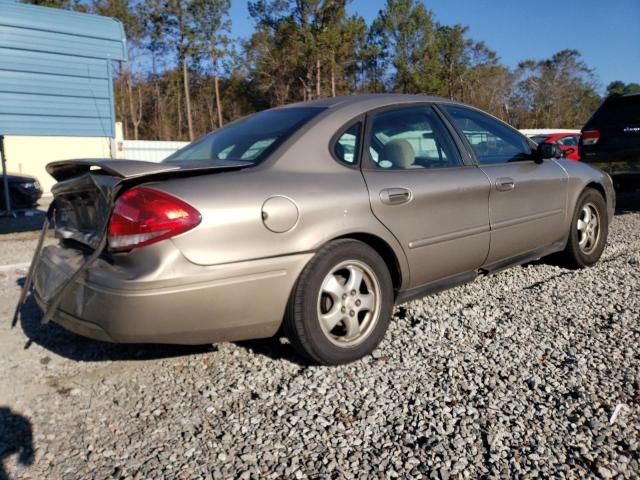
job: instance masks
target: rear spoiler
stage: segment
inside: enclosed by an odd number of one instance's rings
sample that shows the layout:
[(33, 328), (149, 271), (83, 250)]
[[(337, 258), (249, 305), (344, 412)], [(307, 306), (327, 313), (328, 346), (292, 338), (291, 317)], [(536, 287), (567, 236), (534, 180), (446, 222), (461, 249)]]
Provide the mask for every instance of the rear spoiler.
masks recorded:
[(125, 179), (139, 178), (150, 175), (176, 172), (177, 173), (204, 173), (217, 170), (233, 170), (247, 167), (253, 165), (252, 162), (223, 160), (207, 161), (186, 161), (178, 163), (161, 163), (133, 160), (89, 159), (79, 159), (77, 160), (66, 160), (49, 163), (46, 168), (47, 172), (58, 181), (62, 181), (85, 174), (91, 171), (102, 172), (108, 175)]

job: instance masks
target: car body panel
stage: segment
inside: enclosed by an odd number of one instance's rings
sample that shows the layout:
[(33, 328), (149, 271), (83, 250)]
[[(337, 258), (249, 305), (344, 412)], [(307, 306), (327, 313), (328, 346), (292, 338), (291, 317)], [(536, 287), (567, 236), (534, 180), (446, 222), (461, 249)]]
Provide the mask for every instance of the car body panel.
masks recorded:
[[(394, 232), (406, 253), (411, 274), (410, 289), (465, 272), (476, 270), (483, 264), (488, 254), (490, 234), (488, 205), (487, 201), (490, 186), (486, 175), (475, 166), (444, 169), (376, 170), (369, 169), (363, 172), (369, 189), (370, 201), (374, 214), (390, 231)], [(390, 205), (383, 202), (381, 197), (388, 188), (403, 188), (410, 192), (411, 198), (407, 203)], [(450, 252), (457, 252), (454, 257)]]
[[(197, 227), (178, 236), (126, 252), (113, 253), (101, 250), (106, 243), (106, 220), (96, 221), (95, 236), (85, 249), (73, 245), (84, 238), (68, 234), (58, 225), (60, 245), (46, 247), (35, 263), (35, 295), (38, 303), (66, 328), (94, 338), (124, 342), (203, 343), (270, 336), (277, 331), (296, 280), (315, 252), (332, 240), (347, 237), (368, 241), (390, 266), (397, 267), (394, 284), (396, 301), (406, 301), (410, 292), (431, 291), (474, 278), (487, 264), (522, 262), (524, 252), (548, 252), (561, 249), (578, 196), (585, 187), (596, 184), (605, 194), (610, 216), (615, 202), (609, 176), (589, 166), (570, 161), (519, 162), (494, 168), (477, 166), (455, 131), (450, 131), (468, 165), (449, 169), (398, 171), (373, 171), (339, 162), (329, 153), (336, 133), (354, 119), (385, 106), (450, 101), (428, 97), (401, 95), (371, 95), (359, 97), (324, 99), (314, 104), (328, 107), (276, 148), (262, 163), (249, 167), (243, 164), (162, 165), (137, 162), (70, 161), (51, 168), (60, 181), (53, 190), (57, 200), (82, 184), (94, 183), (107, 200), (103, 209), (111, 208), (118, 193), (139, 184), (169, 193), (198, 209), (203, 219)], [(380, 190), (397, 187), (409, 188), (413, 196), (407, 205), (390, 207), (380, 203)], [(514, 191), (494, 193), (495, 180), (506, 176), (515, 179)]]
[[(199, 344), (215, 341), (239, 340), (272, 336), (280, 326), (288, 296), (300, 272), (312, 255), (302, 254), (204, 268), (188, 262), (170, 242), (166, 241), (147, 249), (141, 249), (135, 262), (130, 258), (114, 264), (100, 259), (87, 268), (85, 276), (65, 290), (53, 319), (72, 331), (101, 340), (121, 342), (145, 342)], [(84, 260), (81, 253), (56, 246), (47, 246), (43, 251), (35, 278), (36, 301), (44, 309), (59, 291), (60, 285)]]
[[(567, 213), (567, 193), (568, 179), (566, 171), (553, 160), (547, 160), (539, 163), (529, 161), (490, 165), (481, 165), (481, 170), (487, 174), (491, 184), (491, 192), (489, 196), (489, 206), (491, 229), (491, 248), (485, 264), (490, 265), (555, 242), (564, 237), (566, 230), (564, 226)], [(513, 187), (507, 190), (501, 189), (499, 185), (507, 179), (511, 180)]]

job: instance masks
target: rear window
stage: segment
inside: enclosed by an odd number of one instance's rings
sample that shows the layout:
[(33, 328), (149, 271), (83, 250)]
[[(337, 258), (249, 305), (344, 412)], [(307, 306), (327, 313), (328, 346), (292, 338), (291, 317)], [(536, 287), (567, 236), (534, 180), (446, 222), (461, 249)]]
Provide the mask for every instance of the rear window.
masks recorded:
[(213, 161), (217, 160), (250, 162), (257, 163), (264, 159), (290, 136), (324, 109), (316, 107), (294, 107), (264, 111), (241, 119), (211, 133), (188, 145), (167, 158), (163, 162), (202, 161)]
[(634, 95), (630, 96), (609, 97), (596, 112), (588, 124), (593, 126), (597, 125), (602, 126), (620, 126), (628, 124), (635, 124), (640, 123), (640, 95)]

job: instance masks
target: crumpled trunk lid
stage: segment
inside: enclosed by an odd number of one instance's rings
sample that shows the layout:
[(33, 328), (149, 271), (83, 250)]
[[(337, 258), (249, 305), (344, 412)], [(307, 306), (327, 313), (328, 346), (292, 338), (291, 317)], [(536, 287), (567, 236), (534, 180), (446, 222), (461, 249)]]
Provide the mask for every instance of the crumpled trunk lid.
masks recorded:
[(71, 160), (50, 163), (46, 169), (58, 182), (52, 189), (54, 201), (53, 219), (57, 238), (71, 239), (93, 249), (97, 248), (106, 229), (115, 199), (120, 190), (148, 180), (158, 180), (169, 177), (210, 173), (240, 169), (252, 164), (248, 162), (226, 161), (205, 162), (201, 161), (173, 163), (159, 163), (125, 160)]
[(59, 239), (72, 240), (94, 249), (98, 247), (103, 232), (109, 219), (112, 203), (112, 198), (115, 193), (119, 182), (116, 178), (106, 175), (85, 173), (76, 178), (72, 178), (56, 184), (52, 189), (54, 197), (54, 207), (52, 213), (52, 218), (56, 235)]

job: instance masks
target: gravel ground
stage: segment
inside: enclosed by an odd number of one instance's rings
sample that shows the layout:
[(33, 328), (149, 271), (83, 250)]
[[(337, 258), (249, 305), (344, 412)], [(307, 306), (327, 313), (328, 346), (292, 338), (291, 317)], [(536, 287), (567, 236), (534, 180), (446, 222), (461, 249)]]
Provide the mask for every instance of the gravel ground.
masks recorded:
[[(543, 263), (522, 266), (397, 308), (385, 341), (372, 356), (339, 368), (307, 367), (284, 341), (272, 340), (224, 344), (199, 348), (111, 345), (80, 338), (51, 323), (41, 327), (37, 310), (31, 304), (16, 329), (9, 326), (24, 269), (0, 271), (0, 478), (248, 478), (447, 478), (550, 477), (639, 478), (640, 466), (640, 200), (615, 218), (603, 259), (590, 270), (572, 271)], [(3, 262), (16, 263), (33, 248), (35, 240), (0, 240)]]

